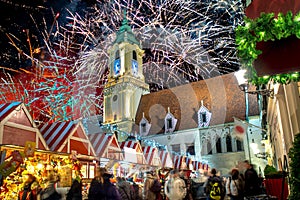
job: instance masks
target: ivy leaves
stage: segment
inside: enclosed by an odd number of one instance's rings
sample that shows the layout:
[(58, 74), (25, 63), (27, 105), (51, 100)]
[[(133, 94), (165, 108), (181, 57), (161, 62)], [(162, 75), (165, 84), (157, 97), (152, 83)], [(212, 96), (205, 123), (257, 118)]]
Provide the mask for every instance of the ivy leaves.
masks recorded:
[(255, 85), (265, 84), (272, 80), (276, 83), (287, 84), (292, 81), (299, 81), (300, 79), (299, 72), (294, 73), (290, 74), (284, 74), (274, 75), (270, 76), (258, 77), (254, 68), (253, 67), (253, 63), (258, 57), (263, 52), (255, 48), (258, 42), (262, 42), (280, 40), (288, 37), (294, 35), (300, 40), (300, 12), (293, 16), (292, 12), (290, 11), (285, 15), (280, 12), (276, 18), (273, 13), (262, 13), (260, 17), (253, 20), (246, 17), (244, 20), (245, 24), (242, 26), (238, 26), (235, 31), (236, 33), (236, 43), (238, 51), (238, 55), (240, 58), (242, 63), (248, 68), (249, 74), (249, 82)]

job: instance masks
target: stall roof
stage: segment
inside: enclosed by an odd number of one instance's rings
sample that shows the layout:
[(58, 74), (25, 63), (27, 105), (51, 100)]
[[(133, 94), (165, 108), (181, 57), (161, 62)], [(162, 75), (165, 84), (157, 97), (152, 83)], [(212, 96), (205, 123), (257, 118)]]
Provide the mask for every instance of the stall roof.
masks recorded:
[(114, 134), (96, 133), (94, 134), (89, 134), (88, 136), (94, 149), (97, 156), (101, 158), (107, 158), (117, 160), (123, 160), (123, 152), (122, 152), (116, 137)]
[(161, 164), (160, 157), (158, 155), (158, 149), (156, 147), (148, 146), (144, 146), (143, 148), (142, 146), (144, 156), (145, 156), (146, 161), (148, 165), (156, 166), (160, 166)]
[(161, 164), (163, 168), (173, 168), (173, 162), (172, 160), (169, 152), (165, 150), (160, 150), (159, 152), (159, 156), (161, 160), (162, 163)]
[(20, 102), (12, 102), (10, 103), (0, 104), (0, 128), (1, 132), (0, 137), (0, 144), (4, 144), (25, 146), (26, 141), (35, 142), (36, 146), (35, 147), (36, 149), (47, 150), (49, 149), (44, 139), (32, 118), (29, 112), (24, 104)]
[[(129, 141), (125, 141), (120, 143), (120, 148), (125, 151), (124, 152), (125, 157), (124, 160), (125, 161), (133, 162), (137, 164), (143, 164), (141, 165), (147, 164), (147, 163), (143, 154), (143, 151), (141, 146), (139, 142), (138, 141), (130, 140)], [(135, 155), (134, 156), (130, 150), (130, 152), (126, 152), (125, 148), (133, 149), (135, 153)]]
[(70, 153), (75, 152), (78, 154), (92, 156), (97, 156), (85, 132), (81, 122), (73, 121), (68, 121), (64, 122), (60, 122), (48, 123), (40, 126), (40, 130), (48, 145), (51, 151), (63, 152)]

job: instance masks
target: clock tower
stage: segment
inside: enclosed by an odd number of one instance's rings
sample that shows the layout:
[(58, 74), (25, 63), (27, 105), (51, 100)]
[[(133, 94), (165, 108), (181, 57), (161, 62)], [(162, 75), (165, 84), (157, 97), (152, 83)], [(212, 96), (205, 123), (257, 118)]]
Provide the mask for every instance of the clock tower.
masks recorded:
[[(117, 125), (117, 129), (131, 134), (135, 120), (136, 112), (142, 95), (149, 93), (149, 85), (145, 81), (142, 66), (142, 57), (144, 52), (141, 48), (140, 44), (137, 40), (131, 28), (128, 24), (128, 21), (126, 17), (126, 12), (124, 12), (124, 18), (121, 26), (116, 35), (116, 38), (108, 52), (109, 56), (109, 68), (110, 70), (108, 80), (104, 89), (104, 124)], [(118, 136), (120, 141), (127, 139), (121, 135)]]

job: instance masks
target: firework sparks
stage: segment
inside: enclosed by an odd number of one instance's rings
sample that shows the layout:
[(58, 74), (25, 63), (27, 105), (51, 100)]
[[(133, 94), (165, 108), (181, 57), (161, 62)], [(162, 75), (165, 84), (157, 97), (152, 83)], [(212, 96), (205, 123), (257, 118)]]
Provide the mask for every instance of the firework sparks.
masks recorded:
[[(66, 16), (66, 24), (60, 26), (58, 20), (62, 15), (54, 12), (50, 28), (43, 20), (44, 28), (37, 34), (31, 34), (31, 30), (25, 30), (24, 35), (26, 42), (21, 44), (17, 38), (10, 34), (9, 40), (12, 46), (19, 52), (19, 56), (30, 60), (30, 67), (19, 69), (16, 77), (6, 76), (2, 78), (1, 84), (9, 85), (9, 92), (1, 90), (0, 101), (7, 101), (6, 96), (13, 93), (18, 95), (14, 99), (25, 102), (34, 111), (36, 119), (45, 118), (49, 120), (66, 120), (93, 115), (101, 113), (102, 107), (102, 92), (108, 73), (108, 55), (107, 51), (112, 44), (123, 17), (123, 11), (127, 10), (127, 17), (137, 38), (141, 41), (141, 45), (145, 52), (143, 68), (147, 83), (149, 83), (152, 91), (177, 86), (185, 83), (209, 78), (234, 71), (239, 67), (235, 46), (234, 29), (242, 20), (244, 15), (242, 1), (230, 1), (226, 0), (220, 1), (185, 1), (155, 0), (151, 1), (141, 0), (124, 1), (120, 0), (99, 1), (83, 15), (70, 10)], [(42, 27), (32, 17), (36, 30)], [(39, 41), (40, 46), (32, 45), (32, 41)], [(20, 79), (20, 72), (26, 73)]]

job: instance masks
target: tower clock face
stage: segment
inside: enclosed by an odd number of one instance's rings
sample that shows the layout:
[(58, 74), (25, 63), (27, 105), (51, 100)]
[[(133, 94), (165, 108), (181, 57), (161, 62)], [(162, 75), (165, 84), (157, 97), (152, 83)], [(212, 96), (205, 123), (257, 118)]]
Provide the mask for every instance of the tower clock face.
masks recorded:
[(114, 75), (119, 75), (120, 74), (121, 66), (120, 59), (116, 59), (114, 62), (113, 71), (114, 69)]
[(138, 62), (136, 60), (132, 60), (132, 71), (133, 75), (138, 75)]

